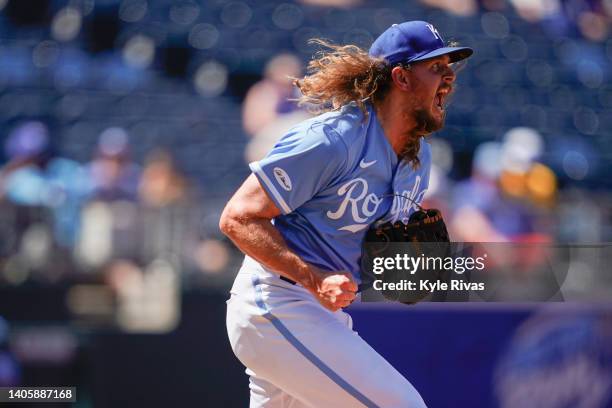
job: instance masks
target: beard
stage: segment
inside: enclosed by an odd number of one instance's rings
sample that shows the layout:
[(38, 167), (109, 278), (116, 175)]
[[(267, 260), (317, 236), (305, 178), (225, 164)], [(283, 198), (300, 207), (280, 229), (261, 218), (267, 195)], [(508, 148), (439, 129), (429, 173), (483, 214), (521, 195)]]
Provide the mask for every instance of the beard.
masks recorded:
[(428, 109), (420, 108), (414, 111), (414, 117), (417, 125), (416, 127), (417, 131), (425, 134), (429, 134), (439, 130), (444, 126), (446, 112), (443, 113), (441, 118), (434, 117)]
[(440, 118), (433, 116), (429, 110), (422, 108), (418, 108), (413, 111), (413, 116), (416, 122), (416, 126), (415, 130), (406, 135), (406, 141), (400, 156), (412, 164), (413, 168), (417, 169), (420, 164), (418, 157), (420, 149), (420, 140), (421, 136), (425, 136), (439, 130), (444, 126), (445, 118), (445, 111)]
[(401, 159), (405, 160), (410, 163), (415, 171), (421, 163), (418, 157), (421, 142), (420, 141), (421, 137), (413, 134), (408, 135), (408, 136), (401, 153), (399, 156)]

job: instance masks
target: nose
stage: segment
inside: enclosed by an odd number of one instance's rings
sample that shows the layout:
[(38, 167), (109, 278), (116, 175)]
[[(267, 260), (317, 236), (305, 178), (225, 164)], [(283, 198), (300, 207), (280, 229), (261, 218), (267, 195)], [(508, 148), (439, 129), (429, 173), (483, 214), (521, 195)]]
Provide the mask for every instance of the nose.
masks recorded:
[(452, 68), (453, 67), (447, 66), (446, 70), (443, 75), (442, 77), (443, 81), (450, 85), (450, 84), (454, 83), (454, 82), (456, 78), (456, 74)]

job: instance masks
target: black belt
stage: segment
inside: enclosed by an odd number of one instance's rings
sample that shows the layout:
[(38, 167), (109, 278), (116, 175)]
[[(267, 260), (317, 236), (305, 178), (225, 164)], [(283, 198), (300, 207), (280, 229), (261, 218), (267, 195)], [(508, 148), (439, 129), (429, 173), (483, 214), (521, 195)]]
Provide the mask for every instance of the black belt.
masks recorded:
[[(282, 275), (279, 275), (280, 279), (281, 279), (293, 285), (295, 285), (298, 283)], [(367, 288), (362, 287), (365, 285), (361, 284), (360, 283), (357, 293), (361, 292)]]
[(282, 275), (279, 275), (281, 279), (293, 285), (295, 285), (298, 283)]

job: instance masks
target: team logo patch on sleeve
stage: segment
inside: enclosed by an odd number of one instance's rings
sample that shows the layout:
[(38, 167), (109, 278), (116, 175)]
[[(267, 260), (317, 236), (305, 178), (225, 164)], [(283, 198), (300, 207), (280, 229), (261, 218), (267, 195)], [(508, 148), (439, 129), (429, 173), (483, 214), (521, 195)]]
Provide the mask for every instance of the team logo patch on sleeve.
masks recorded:
[(292, 183), (286, 171), (281, 168), (277, 167), (276, 166), (273, 170), (274, 176), (276, 180), (281, 186), (281, 187), (287, 191), (291, 191), (292, 189)]

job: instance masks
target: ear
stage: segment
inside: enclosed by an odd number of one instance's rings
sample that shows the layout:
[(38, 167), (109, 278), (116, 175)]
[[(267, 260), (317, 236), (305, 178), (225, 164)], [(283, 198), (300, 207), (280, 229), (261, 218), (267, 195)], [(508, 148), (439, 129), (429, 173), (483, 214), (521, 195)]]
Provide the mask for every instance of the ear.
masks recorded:
[(400, 89), (405, 91), (409, 91), (412, 89), (410, 79), (410, 72), (406, 69), (397, 66), (392, 69), (391, 74), (392, 79), (394, 84)]

